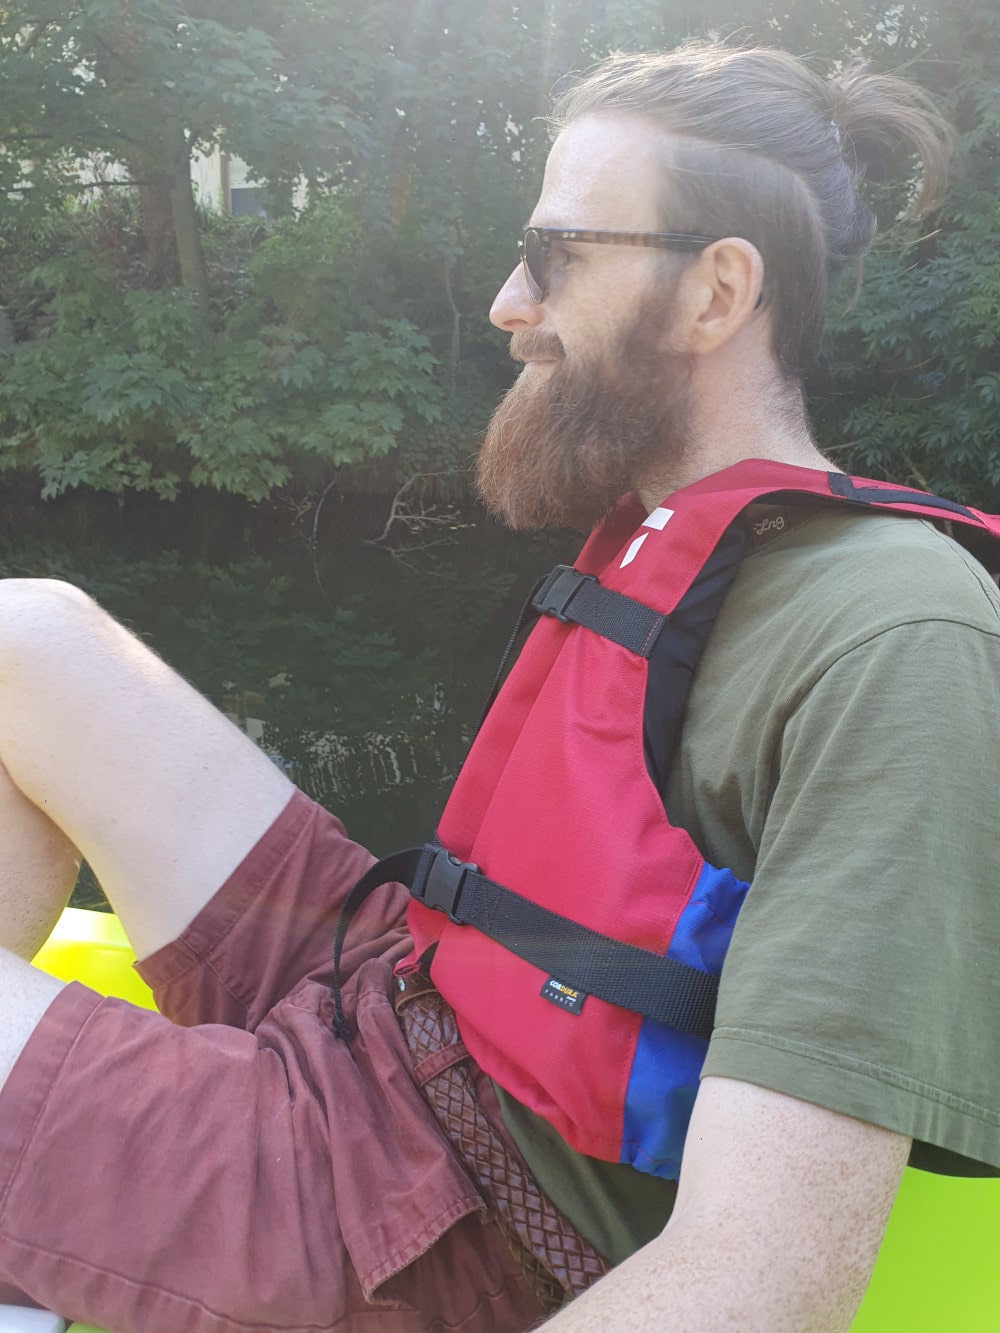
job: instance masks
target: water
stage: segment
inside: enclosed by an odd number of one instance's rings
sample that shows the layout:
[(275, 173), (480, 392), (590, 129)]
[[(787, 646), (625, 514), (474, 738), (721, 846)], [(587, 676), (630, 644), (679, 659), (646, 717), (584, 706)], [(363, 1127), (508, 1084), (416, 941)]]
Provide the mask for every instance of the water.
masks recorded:
[[(578, 543), (570, 533), (515, 537), (477, 513), (447, 513), (438, 527), (393, 535), (393, 546), (369, 544), (383, 527), (384, 506), (344, 503), (329, 515), (316, 546), (280, 514), (234, 505), (187, 511), (177, 506), (133, 506), (124, 515), (112, 505), (90, 499), (20, 516), (21, 537), (0, 547), (0, 574), (64, 577), (82, 586), (247, 731), (307, 792), (343, 818), (353, 836), (379, 854), (422, 840), (432, 831), (455, 769), (466, 750), (510, 630), (533, 581), (556, 562), (571, 560)], [(102, 895), (85, 867), (73, 898), (75, 906), (102, 905)]]

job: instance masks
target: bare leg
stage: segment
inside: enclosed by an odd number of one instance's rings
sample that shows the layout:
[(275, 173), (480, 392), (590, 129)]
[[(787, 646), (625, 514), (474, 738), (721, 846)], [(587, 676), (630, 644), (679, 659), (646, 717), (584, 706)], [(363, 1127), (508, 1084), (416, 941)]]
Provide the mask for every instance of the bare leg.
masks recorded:
[[(0, 581), (0, 914), (0, 949), (29, 956), (63, 906), (77, 852), (86, 856), (120, 917), (140, 958), (179, 935), (279, 814), (293, 792), (290, 782), (244, 735), (150, 651), (77, 589), (50, 579)], [(9, 1024), (20, 1007), (22, 1022), (37, 1021), (55, 991), (46, 982), (18, 982), (18, 959), (5, 956), (0, 963), (0, 1025)]]
[(0, 769), (0, 945), (29, 961), (48, 937), (71, 892), (80, 863), (79, 852), (55, 824), (15, 786), (5, 769)]
[(0, 1026), (0, 1085), (4, 1081), (41, 1015), (62, 984), (27, 965), (51, 931), (68, 898), (81, 860), (76, 849), (48, 817), (20, 792), (4, 770), (0, 767), (0, 828), (4, 832), (0, 852), (0, 938), (4, 947), (0, 948), (0, 993), (5, 999)]
[(43, 1014), (62, 987), (62, 983), (33, 967), (20, 957), (0, 948), (0, 992), (4, 997), (0, 1016), (0, 1087), (5, 1082), (17, 1058)]

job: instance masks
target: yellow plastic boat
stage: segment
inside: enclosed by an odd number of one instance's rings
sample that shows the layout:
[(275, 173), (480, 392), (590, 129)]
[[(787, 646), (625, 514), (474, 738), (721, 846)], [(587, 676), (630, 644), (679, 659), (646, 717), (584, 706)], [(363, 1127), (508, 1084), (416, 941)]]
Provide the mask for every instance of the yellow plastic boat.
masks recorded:
[[(850, 1333), (998, 1333), (1000, 1329), (1000, 1283), (997, 1278), (996, 1257), (1000, 1247), (1000, 1180), (959, 1180), (906, 1170), (871, 1284)], [(77, 979), (102, 992), (153, 1008), (151, 994), (131, 967), (133, 956), (118, 920), (110, 914), (68, 909), (35, 963), (63, 980)], [(102, 1333), (83, 1325), (73, 1324), (70, 1333)]]

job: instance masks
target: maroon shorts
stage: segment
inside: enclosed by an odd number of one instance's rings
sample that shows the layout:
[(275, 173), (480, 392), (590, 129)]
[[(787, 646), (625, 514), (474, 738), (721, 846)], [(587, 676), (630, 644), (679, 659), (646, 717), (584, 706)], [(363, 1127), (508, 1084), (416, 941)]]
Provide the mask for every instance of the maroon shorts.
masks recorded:
[(484, 1219), (481, 1197), (456, 1159), (417, 1089), (392, 1005), (392, 965), (407, 951), (403, 890), (387, 886), (368, 899), (351, 928), (345, 955), (345, 1007), (358, 1032), (349, 1044), (331, 1035), (330, 969), (336, 905), (371, 859), (335, 818), (299, 793), (182, 937), (153, 955), (141, 967), (166, 1018), (70, 984), (50, 1006), (0, 1093), (0, 1302), (17, 1290), (45, 1308), (122, 1333), (297, 1333), (332, 1329), (370, 1333), (461, 1329), (490, 1333), (529, 1328), (543, 1313), (499, 1231)]

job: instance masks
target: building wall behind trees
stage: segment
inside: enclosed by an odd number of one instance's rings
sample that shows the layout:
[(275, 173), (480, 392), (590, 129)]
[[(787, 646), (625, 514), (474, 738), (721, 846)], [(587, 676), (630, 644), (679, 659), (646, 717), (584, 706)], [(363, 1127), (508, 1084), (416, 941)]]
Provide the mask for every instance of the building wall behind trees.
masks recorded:
[[(1000, 215), (1000, 20), (994, 1), (801, 0), (794, 6), (751, 0), (737, 12), (719, 0), (573, 0), (539, 7), (493, 0), (117, 0), (10, 0), (0, 19), (0, 184), (7, 202), (0, 224), (0, 301), (10, 321), (0, 380), (0, 471), (35, 478), (45, 497), (79, 487), (173, 497), (193, 486), (302, 505), (334, 485), (391, 493), (420, 473), (461, 495), (482, 426), (512, 373), (502, 339), (484, 318), (495, 290), (514, 262), (514, 241), (532, 206), (548, 142), (541, 116), (555, 81), (614, 49), (670, 45), (693, 34), (733, 35), (811, 55), (824, 67), (857, 55), (923, 82), (959, 128), (960, 167), (944, 210), (923, 227), (898, 220), (907, 191), (876, 201), (889, 224), (857, 300), (840, 299), (811, 389), (817, 433), (845, 466), (930, 486), (988, 506), (1000, 506), (1000, 450), (995, 423), (1000, 396)], [(267, 196), (269, 216), (226, 217), (198, 204), (191, 163), (217, 154), (241, 159)], [(99, 185), (84, 189), (75, 166), (84, 155), (97, 162)]]

